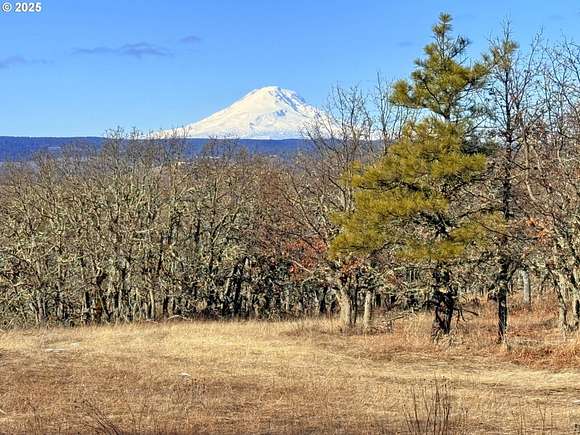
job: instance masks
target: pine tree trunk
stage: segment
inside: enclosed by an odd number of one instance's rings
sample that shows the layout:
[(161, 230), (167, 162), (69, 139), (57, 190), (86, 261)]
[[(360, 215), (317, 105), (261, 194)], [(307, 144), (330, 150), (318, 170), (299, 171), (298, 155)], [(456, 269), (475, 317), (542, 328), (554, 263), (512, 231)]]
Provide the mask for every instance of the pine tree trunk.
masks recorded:
[(445, 307), (444, 306), (445, 320), (444, 328), (443, 332), (448, 335), (451, 331), (452, 320), (455, 307), (455, 296), (449, 287), (448, 290), (444, 295)]
[(455, 308), (455, 294), (451, 285), (449, 272), (436, 269), (434, 272), (434, 281), (433, 302), (435, 306), (435, 315), (432, 327), (432, 338), (437, 339), (441, 334), (446, 335), (450, 334), (453, 315)]

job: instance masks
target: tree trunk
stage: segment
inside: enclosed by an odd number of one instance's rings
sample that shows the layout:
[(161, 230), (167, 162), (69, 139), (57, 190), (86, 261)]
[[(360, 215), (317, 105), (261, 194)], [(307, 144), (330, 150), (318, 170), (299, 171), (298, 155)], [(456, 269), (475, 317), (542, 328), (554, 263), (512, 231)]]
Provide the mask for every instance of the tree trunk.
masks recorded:
[(36, 319), (37, 325), (43, 325), (45, 324), (47, 319), (47, 315), (46, 302), (43, 296), (38, 292), (37, 291), (36, 304), (36, 311), (37, 317)]
[(554, 282), (557, 294), (558, 299), (559, 311), (559, 328), (563, 334), (570, 332), (570, 325), (568, 320), (569, 308), (568, 288), (568, 284), (564, 275), (561, 271), (556, 270), (555, 272), (554, 270), (555, 278)]
[(368, 289), (367, 288), (365, 295), (364, 307), (363, 322), (363, 329), (368, 330), (372, 325), (372, 315), (373, 295), (373, 291)]
[(572, 298), (572, 312), (574, 324), (573, 322), (573, 328), (574, 330), (578, 330), (580, 326), (580, 295), (576, 292), (575, 292)]
[(506, 339), (508, 323), (508, 306), (507, 304), (508, 288), (506, 284), (501, 282), (498, 291), (497, 299), (498, 307), (498, 341), (503, 343)]
[(558, 292), (559, 314), (559, 327), (560, 331), (564, 333), (568, 332), (569, 328), (568, 322), (567, 320), (568, 310), (565, 299), (562, 294), (560, 289)]
[(580, 327), (580, 270), (578, 265), (574, 265), (571, 271), (571, 296), (572, 306), (573, 324), (572, 326), (574, 330), (578, 330)]
[(84, 294), (83, 301), (82, 316), (82, 320), (85, 325), (86, 325), (90, 324), (91, 320), (91, 307), (92, 303), (90, 295), (88, 291), (85, 291)]
[(157, 315), (156, 310), (155, 292), (154, 292), (153, 288), (150, 288), (148, 292), (148, 298), (149, 300), (145, 303), (146, 311), (146, 316), (148, 320), (155, 320)]
[(337, 295), (337, 299), (340, 307), (340, 314), (341, 322), (344, 327), (348, 328), (352, 327), (354, 323), (353, 314), (353, 307), (351, 299), (349, 294), (347, 290), (343, 287), (341, 287)]
[(168, 310), (169, 304), (169, 296), (166, 294), (165, 294), (162, 301), (162, 317), (163, 319), (167, 319), (169, 316)]
[(435, 340), (441, 335), (447, 335), (450, 333), (455, 302), (454, 296), (448, 291), (443, 292), (438, 289), (433, 296), (435, 307), (435, 316), (432, 328), (432, 336)]
[(531, 289), (530, 282), (529, 271), (525, 269), (522, 269), (520, 273), (521, 273), (522, 280), (523, 286), (523, 304), (529, 307), (531, 306)]
[(441, 334), (446, 335), (450, 334), (453, 315), (455, 307), (455, 293), (451, 285), (449, 272), (436, 269), (434, 272), (434, 281), (433, 302), (435, 306), (435, 315), (432, 328), (432, 338), (437, 339)]
[(510, 269), (510, 259), (505, 257), (500, 260), (500, 269), (497, 281), (498, 287), (497, 293), (498, 333), (498, 341), (502, 343), (506, 341), (506, 337), (508, 326), (508, 298), (509, 286), (511, 278)]

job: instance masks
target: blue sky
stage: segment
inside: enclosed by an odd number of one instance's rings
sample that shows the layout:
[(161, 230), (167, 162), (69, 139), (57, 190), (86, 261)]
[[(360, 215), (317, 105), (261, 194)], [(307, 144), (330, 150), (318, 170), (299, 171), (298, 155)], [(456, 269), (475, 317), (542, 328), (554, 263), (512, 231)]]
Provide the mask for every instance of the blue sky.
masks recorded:
[(430, 28), (441, 11), (451, 12), (455, 19), (455, 29), (473, 41), (472, 52), (475, 56), (485, 49), (487, 39), (500, 30), (502, 20), (510, 19), (517, 39), (525, 46), (540, 29), (549, 39), (558, 39), (563, 35), (580, 41), (580, 5), (578, 1), (513, 0), (494, 1), (439, 0), (373, 1), (241, 0), (235, 1), (167, 0), (149, 1), (127, 0), (43, 0), (40, 13), (0, 13), (0, 135), (53, 136), (102, 135), (106, 129), (120, 126), (145, 130), (177, 126), (198, 120), (228, 105), (254, 88), (277, 85), (295, 90), (312, 104), (321, 105), (333, 84), (370, 86), (378, 70), (390, 78), (405, 77), (412, 68), (412, 63), (430, 37)]

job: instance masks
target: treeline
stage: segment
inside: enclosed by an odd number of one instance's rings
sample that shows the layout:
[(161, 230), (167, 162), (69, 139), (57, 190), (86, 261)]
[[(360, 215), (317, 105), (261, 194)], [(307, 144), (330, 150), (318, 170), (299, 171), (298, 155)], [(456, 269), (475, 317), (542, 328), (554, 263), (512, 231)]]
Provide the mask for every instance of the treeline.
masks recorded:
[(498, 302), (498, 338), (504, 339), (508, 330), (508, 296), (519, 277), (557, 295), (559, 322), (563, 332), (578, 329), (580, 318), (580, 47), (569, 41), (548, 46), (538, 38), (526, 51), (518, 48), (507, 27), (479, 60), (467, 57), (468, 39), (452, 36), (451, 17), (443, 14), (410, 79), (386, 84), (380, 77), (374, 90), (334, 88), (326, 113), (304, 131), (313, 146), (288, 158), (250, 154), (234, 141), (209, 141), (201, 154), (190, 158), (183, 151), (185, 139), (159, 140), (136, 133), (112, 132), (100, 149), (70, 148), (58, 156), (37, 156), (32, 162), (3, 165), (0, 176), (0, 321), (5, 325), (58, 323), (71, 324), (167, 319), (175, 316), (213, 318), (278, 318), (339, 313), (345, 326), (352, 326), (360, 315), (368, 326), (374, 309), (395, 307), (434, 309), (433, 336), (450, 333), (453, 318), (462, 312), (463, 301), (472, 295), (489, 297)]
[[(0, 257), (1, 318), (4, 323), (54, 322), (75, 323), (151, 320), (178, 316), (278, 318), (284, 316), (325, 313), (335, 308), (334, 296), (323, 277), (304, 271), (316, 268), (325, 248), (312, 230), (300, 226), (300, 219), (317, 220), (324, 202), (321, 191), (305, 200), (311, 181), (290, 162), (247, 153), (234, 142), (217, 141), (208, 144), (201, 155), (188, 160), (181, 153), (183, 139), (163, 140), (144, 139), (137, 133), (126, 135), (119, 131), (112, 133), (100, 150), (71, 148), (58, 157), (38, 156), (33, 162), (5, 165), (2, 174), (0, 214), (2, 229)], [(320, 163), (311, 156), (303, 156), (305, 168)]]
[(268, 159), (249, 155), (233, 147), (208, 145), (204, 154), (193, 160), (182, 160), (178, 149), (182, 142), (144, 140), (134, 135), (127, 137), (120, 133), (108, 139), (101, 151), (75, 153), (73, 149), (58, 158), (39, 157), (33, 163), (7, 166), (4, 173), (2, 212), (2, 319), (20, 322), (109, 322), (167, 318), (173, 316), (274, 316), (282, 310), (289, 313), (300, 303), (304, 311), (310, 309), (311, 299), (292, 290), (289, 260), (272, 254), (274, 236), (268, 232), (268, 197), (273, 195), (274, 165)]

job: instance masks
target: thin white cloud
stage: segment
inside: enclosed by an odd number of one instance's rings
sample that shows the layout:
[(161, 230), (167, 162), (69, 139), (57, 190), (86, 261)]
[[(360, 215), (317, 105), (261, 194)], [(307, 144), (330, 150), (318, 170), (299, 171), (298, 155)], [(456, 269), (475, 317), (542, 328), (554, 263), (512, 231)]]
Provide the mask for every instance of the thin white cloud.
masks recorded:
[(197, 44), (201, 42), (201, 38), (199, 36), (192, 34), (190, 35), (188, 35), (180, 39), (180, 42), (184, 44)]
[(0, 58), (0, 69), (7, 69), (12, 67), (33, 64), (44, 64), (49, 63), (45, 60), (41, 59), (31, 59), (25, 58), (21, 56), (8, 56), (10, 57)]
[(137, 58), (137, 59), (141, 59), (145, 57), (166, 57), (171, 56), (171, 52), (163, 47), (156, 46), (147, 42), (140, 42), (136, 43), (130, 43), (117, 47), (100, 46), (89, 48), (76, 48), (73, 52), (74, 54), (83, 55), (114, 55)]

